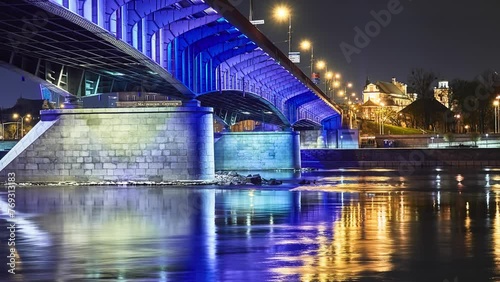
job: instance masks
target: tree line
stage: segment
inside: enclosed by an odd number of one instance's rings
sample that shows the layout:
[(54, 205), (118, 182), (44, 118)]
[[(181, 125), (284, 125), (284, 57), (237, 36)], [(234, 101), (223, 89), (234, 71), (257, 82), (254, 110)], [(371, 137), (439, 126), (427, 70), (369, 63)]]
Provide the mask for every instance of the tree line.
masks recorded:
[[(449, 93), (450, 111), (442, 115), (438, 121), (432, 118), (434, 114), (431, 107), (424, 107), (422, 112), (419, 116), (419, 122), (428, 129), (430, 128), (437, 122), (447, 125), (447, 131), (456, 130), (455, 126), (458, 122), (461, 126), (468, 125), (471, 131), (483, 133), (494, 131), (494, 111), (493, 102), (500, 93), (500, 75), (496, 72), (492, 70), (487, 70), (470, 80), (460, 78), (452, 79), (449, 84), (450, 89)], [(411, 92), (419, 94), (417, 99), (425, 99), (429, 100), (434, 99), (434, 86), (437, 85), (440, 75), (436, 72), (419, 68), (413, 68), (408, 77), (408, 84)]]

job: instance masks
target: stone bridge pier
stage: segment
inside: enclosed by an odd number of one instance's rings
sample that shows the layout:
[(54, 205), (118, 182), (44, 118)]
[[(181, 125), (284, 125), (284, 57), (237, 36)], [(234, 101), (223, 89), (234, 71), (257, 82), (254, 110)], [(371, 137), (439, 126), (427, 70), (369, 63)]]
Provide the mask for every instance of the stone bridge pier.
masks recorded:
[(78, 109), (47, 110), (42, 112), (42, 119), (0, 162), (0, 176), (5, 176), (9, 173), (15, 173), (17, 182), (100, 181), (160, 181), (183, 180), (200, 181), (213, 180), (215, 175), (214, 158), (213, 113), (212, 108), (201, 107), (195, 103), (181, 107), (148, 108)]
[(216, 170), (265, 170), (290, 169), (301, 169), (299, 132), (283, 131), (281, 132), (231, 132), (223, 133), (221, 137), (215, 143), (215, 166)]

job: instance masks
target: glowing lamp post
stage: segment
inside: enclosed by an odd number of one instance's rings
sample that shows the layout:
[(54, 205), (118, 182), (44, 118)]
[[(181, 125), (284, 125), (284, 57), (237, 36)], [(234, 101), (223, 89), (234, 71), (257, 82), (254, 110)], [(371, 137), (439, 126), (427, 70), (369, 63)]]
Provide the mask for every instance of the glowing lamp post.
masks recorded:
[(277, 21), (282, 22), (287, 21), (287, 19), (289, 24), (288, 29), (288, 50), (289, 54), (291, 52), (292, 40), (292, 21), (291, 10), (287, 6), (281, 5), (274, 8), (274, 17)]
[(456, 118), (457, 122), (457, 133), (461, 133), (460, 130), (461, 132), (460, 128), (461, 130), (460, 125), (460, 120), (461, 116), (462, 115), (458, 114), (454, 116)]
[[(333, 85), (335, 89), (336, 88), (340, 89), (338, 92), (338, 96), (340, 97), (344, 97), (344, 100), (348, 102), (350, 99), (349, 95), (348, 90), (349, 89), (353, 87), (352, 83), (349, 83), (343, 84), (338, 81), (337, 81), (341, 76), (340, 74), (336, 74), (335, 76), (335, 80)], [(356, 95), (353, 93), (350, 95), (353, 97)]]
[(498, 96), (497, 99), (493, 102), (494, 108), (494, 114), (495, 124), (495, 128), (494, 132), (497, 133), (499, 133), (499, 122), (498, 118), (499, 112), (499, 104), (500, 104), (498, 99), (500, 98)]
[(328, 72), (328, 68), (326, 62), (322, 60), (321, 60), (317, 62), (316, 67), (319, 70), (325, 70), (325, 78), (326, 76), (325, 83), (325, 94), (328, 91), (327, 78), (328, 75), (332, 75), (332, 74)]
[(380, 118), (380, 134), (383, 135), (384, 133), (384, 125), (383, 112), (385, 105), (384, 103), (379, 104), (381, 105)]
[[(21, 139), (24, 135), (24, 120), (28, 121), (27, 122), (31, 119), (31, 115), (29, 114), (28, 114), (24, 116), (20, 116), (20, 115), (16, 113), (13, 115), (14, 121), (15, 119), (17, 123), (21, 123)], [(19, 139), (19, 130), (15, 130), (17, 131), (16, 139)]]
[(330, 87), (329, 88), (330, 82), (332, 79), (334, 75), (331, 71), (325, 73), (325, 89), (327, 97), (329, 95), (329, 91)]
[(317, 68), (317, 69), (321, 70), (326, 68), (327, 66), (326, 67), (326, 62), (322, 60), (321, 60), (319, 61), (318, 61), (316, 66)]
[(347, 88), (351, 89), (353, 86), (353, 84), (351, 83), (347, 83), (344, 87), (344, 94), (345, 92), (347, 96)]
[(315, 73), (314, 72), (314, 48), (312, 42), (308, 40), (301, 41), (300, 48), (305, 51), (309, 51), (310, 49), (311, 55), (310, 62), (311, 74)]

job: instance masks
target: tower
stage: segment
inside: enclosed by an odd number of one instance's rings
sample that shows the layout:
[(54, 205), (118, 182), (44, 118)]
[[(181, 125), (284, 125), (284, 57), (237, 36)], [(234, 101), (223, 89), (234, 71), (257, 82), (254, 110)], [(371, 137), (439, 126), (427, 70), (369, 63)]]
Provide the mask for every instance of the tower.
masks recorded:
[(438, 87), (434, 87), (434, 98), (445, 106), (449, 108), (450, 107), (449, 102), (450, 89), (449, 86), (448, 81), (439, 81), (438, 83)]

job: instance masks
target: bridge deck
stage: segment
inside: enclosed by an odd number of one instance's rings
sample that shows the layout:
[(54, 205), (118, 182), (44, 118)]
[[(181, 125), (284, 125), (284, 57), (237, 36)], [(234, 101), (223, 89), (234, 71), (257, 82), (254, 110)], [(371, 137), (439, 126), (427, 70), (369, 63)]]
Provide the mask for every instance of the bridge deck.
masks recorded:
[[(152, 92), (189, 99), (200, 97), (205, 106), (212, 106), (221, 117), (231, 117), (231, 121), (261, 117), (263, 112), (272, 112), (273, 116), (268, 122), (288, 126), (307, 120), (308, 124), (340, 126), (341, 117), (339, 108), (326, 97), (316, 85), (275, 46), (226, 0), (193, 1), (167, 0), (84, 0), (20, 1), (0, 0), (0, 59), (39, 77), (74, 95), (81, 96), (123, 91)], [(235, 103), (232, 98), (237, 91), (243, 98), (247, 92), (253, 99)]]

